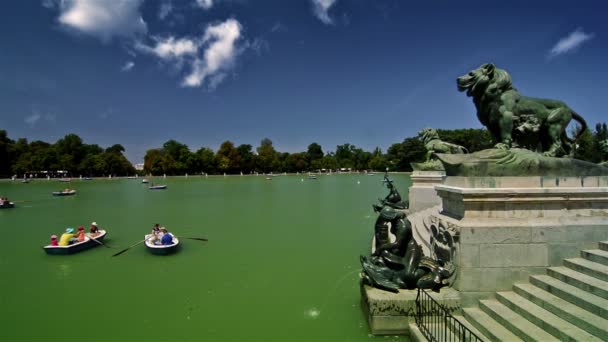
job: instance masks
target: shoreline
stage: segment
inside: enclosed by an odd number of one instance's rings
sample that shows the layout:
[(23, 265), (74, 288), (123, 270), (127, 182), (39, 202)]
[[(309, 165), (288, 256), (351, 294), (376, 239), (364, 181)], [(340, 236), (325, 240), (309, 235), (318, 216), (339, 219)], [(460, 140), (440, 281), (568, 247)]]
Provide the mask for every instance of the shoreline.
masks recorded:
[[(291, 173), (269, 174), (261, 174), (227, 174), (225, 175), (221, 174), (203, 175), (199, 174), (191, 175), (179, 175), (165, 176), (161, 175), (143, 176), (139, 176), (135, 178), (130, 178), (131, 176), (101, 177), (88, 177), (92, 180), (134, 180), (150, 178), (189, 178), (194, 177), (198, 178), (215, 177), (254, 177), (258, 176), (262, 177), (273, 176), (271, 177), (286, 176), (306, 176), (310, 173)], [(50, 182), (52, 181), (69, 183), (61, 180), (70, 179), (71, 182), (76, 181), (85, 181), (84, 176), (83, 179), (79, 178), (49, 178), (51, 179), (43, 178), (27, 178), (28, 181), (45, 181)], [(310, 174), (321, 175), (367, 175), (367, 173), (361, 172), (353, 172), (323, 173), (315, 173), (311, 172)], [(0, 182), (21, 182), (24, 178), (15, 178), (14, 180), (10, 178), (0, 178)], [(402, 174), (411, 175), (413, 172), (401, 171), (388, 172), (389, 174)], [(373, 172), (376, 176), (385, 174), (383, 172)]]

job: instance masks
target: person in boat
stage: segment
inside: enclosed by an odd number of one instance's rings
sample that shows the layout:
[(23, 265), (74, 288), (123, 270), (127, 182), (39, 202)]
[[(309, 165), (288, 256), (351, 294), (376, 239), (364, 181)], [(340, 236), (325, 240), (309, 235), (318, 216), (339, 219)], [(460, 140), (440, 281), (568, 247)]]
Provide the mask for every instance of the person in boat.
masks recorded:
[(77, 235), (78, 242), (82, 242), (85, 241), (85, 234), (84, 227), (79, 225)]
[(159, 244), (161, 236), (159, 235), (161, 234), (160, 230), (160, 226), (157, 222), (157, 224), (155, 224), (152, 230), (150, 236), (149, 234), (148, 242), (154, 244)]
[(98, 235), (99, 235), (99, 230), (98, 226), (96, 222), (92, 222), (91, 224), (90, 231), (91, 235), (94, 237)]
[(76, 237), (75, 231), (74, 228), (67, 228), (65, 232), (61, 235), (60, 240), (58, 245), (61, 246), (67, 246), (72, 243), (78, 241)]
[(57, 235), (51, 235), (50, 239), (51, 239), (50, 245), (53, 246), (58, 246)]
[(169, 245), (173, 244), (173, 238), (172, 234), (169, 233), (165, 227), (163, 227), (160, 229), (162, 234), (161, 240), (161, 244), (164, 245)]

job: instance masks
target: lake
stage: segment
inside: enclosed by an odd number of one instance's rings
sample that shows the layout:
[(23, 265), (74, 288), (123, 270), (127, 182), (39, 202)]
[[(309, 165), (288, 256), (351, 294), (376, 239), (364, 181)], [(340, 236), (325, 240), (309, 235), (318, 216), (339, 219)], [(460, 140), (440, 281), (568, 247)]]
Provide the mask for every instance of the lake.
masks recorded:
[[(192, 177), (153, 178), (154, 183), (169, 185), (167, 190), (151, 191), (138, 179), (99, 179), (91, 181), (74, 180), (71, 184), (42, 180), (27, 183), (0, 181), (0, 194), (16, 202), (16, 209), (0, 209), (0, 228), (6, 243), (0, 251), (0, 340), (7, 341), (310, 341), (387, 341), (385, 337), (372, 336), (361, 308), (358, 282), (359, 254), (368, 255), (376, 216), (370, 205), (388, 193), (382, 182), (382, 175), (320, 175), (315, 181), (301, 175), (279, 176), (267, 181), (264, 176)], [(87, 232), (93, 220), (109, 232), (104, 241), (110, 248), (98, 247), (70, 256), (46, 255), (41, 246), (48, 244), (51, 233), (59, 235), (68, 227), (84, 226)], [(179, 253), (168, 256), (151, 255), (141, 243), (115, 258), (111, 255), (142, 240), (156, 222), (178, 236), (208, 238), (209, 242), (181, 238)], [(391, 176), (404, 199), (411, 181), (404, 173)], [(79, 191), (75, 196), (53, 197), (50, 192), (62, 190), (67, 185)], [(403, 341), (404, 336), (387, 339)]]

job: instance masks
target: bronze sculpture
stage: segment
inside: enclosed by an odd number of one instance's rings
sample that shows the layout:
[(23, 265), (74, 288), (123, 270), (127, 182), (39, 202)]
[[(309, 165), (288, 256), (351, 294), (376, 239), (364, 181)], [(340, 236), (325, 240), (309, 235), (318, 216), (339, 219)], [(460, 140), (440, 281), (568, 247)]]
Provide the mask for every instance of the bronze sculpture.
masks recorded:
[[(523, 96), (513, 87), (510, 75), (504, 70), (497, 68), (492, 64), (484, 64), (478, 68), (458, 78), (457, 83), (459, 91), (466, 91), (467, 96), (472, 97), (476, 107), (478, 118), (483, 125), (487, 127), (496, 143), (495, 148), (502, 149), (508, 149), (512, 147), (519, 147), (542, 153), (546, 156), (553, 157), (567, 156), (571, 154), (573, 142), (577, 140), (587, 127), (586, 121), (563, 102), (555, 100), (532, 98)], [(578, 121), (581, 125), (580, 133), (572, 140), (566, 134), (566, 128), (572, 119)]]
[[(388, 173), (385, 173), (384, 182), (389, 189), (389, 194), (383, 199), (378, 199), (381, 205), (373, 204), (373, 210), (380, 213), (375, 224), (375, 240), (374, 249), (371, 257), (359, 256), (362, 265), (364, 282), (372, 286), (392, 292), (397, 292), (401, 289), (425, 288), (437, 291), (446, 284), (445, 280), (453, 274), (453, 268), (451, 264), (452, 253), (439, 253), (451, 260), (434, 260), (423, 255), (422, 250), (413, 237), (411, 223), (407, 220), (406, 215), (402, 209), (407, 209), (407, 203), (401, 201), (401, 197), (393, 183), (388, 177)], [(445, 239), (451, 239), (451, 235), (447, 238), (442, 234), (437, 233), (437, 241), (442, 240), (440, 244), (435, 244), (439, 250), (444, 245), (454, 245)], [(395, 240), (391, 242), (390, 233), (395, 236)]]

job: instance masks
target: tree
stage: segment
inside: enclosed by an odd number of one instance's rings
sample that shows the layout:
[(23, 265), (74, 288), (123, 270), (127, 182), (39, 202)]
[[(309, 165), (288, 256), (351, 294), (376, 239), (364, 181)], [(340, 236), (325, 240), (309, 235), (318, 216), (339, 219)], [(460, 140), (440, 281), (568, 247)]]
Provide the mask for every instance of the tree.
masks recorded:
[(242, 144), (237, 147), (237, 151), (239, 155), (240, 165), (238, 165), (238, 169), (242, 172), (247, 174), (252, 172), (255, 167), (255, 155), (250, 144)]
[(411, 171), (412, 169), (410, 163), (415, 162), (423, 162), (426, 155), (426, 149), (420, 139), (416, 138), (406, 138), (402, 143), (394, 144), (390, 146), (387, 152), (387, 157), (390, 169), (397, 171)]
[(203, 147), (195, 152), (196, 158), (200, 164), (200, 169), (197, 170), (197, 172), (214, 173), (216, 172), (215, 156), (213, 151), (209, 148)]
[(318, 143), (314, 142), (309, 145), (307, 150), (306, 155), (310, 163), (312, 163), (316, 161), (320, 161), (323, 158), (324, 154), (322, 148)]
[(236, 170), (240, 164), (240, 157), (239, 153), (236, 149), (231, 141), (225, 141), (220, 147), (216, 154), (215, 158), (217, 167), (220, 172), (233, 173), (237, 172)]
[(482, 150), (492, 148), (493, 146), (493, 142), (490, 133), (487, 129), (460, 129), (448, 130), (438, 129), (437, 132), (441, 140), (462, 146), (466, 148), (471, 153)]
[(277, 153), (273, 146), (272, 141), (268, 138), (264, 138), (261, 142), (259, 147), (256, 149), (258, 156), (257, 160), (260, 170), (265, 173), (272, 170), (273, 166), (276, 167), (277, 163), (276, 162), (277, 157)]

